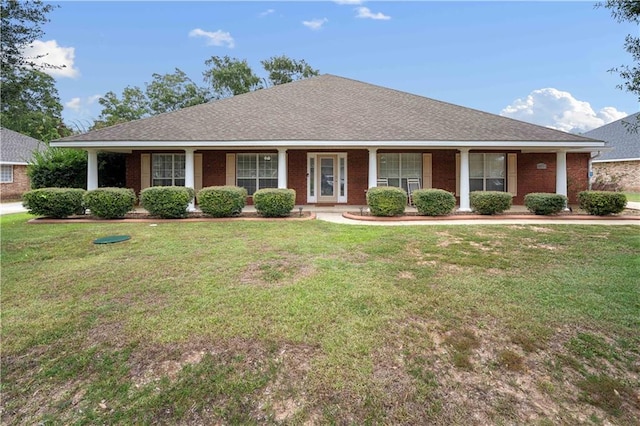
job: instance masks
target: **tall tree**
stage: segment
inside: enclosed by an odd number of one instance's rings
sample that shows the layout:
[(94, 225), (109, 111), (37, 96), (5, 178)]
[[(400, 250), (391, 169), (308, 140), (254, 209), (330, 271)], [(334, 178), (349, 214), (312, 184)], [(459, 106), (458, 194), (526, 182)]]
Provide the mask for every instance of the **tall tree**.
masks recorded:
[(216, 97), (220, 98), (224, 98), (245, 93), (262, 88), (261, 79), (256, 75), (248, 64), (246, 60), (241, 60), (227, 56), (222, 57), (214, 56), (205, 61), (205, 65), (211, 67), (203, 72), (205, 82), (210, 84)]
[(105, 127), (146, 117), (150, 114), (149, 103), (144, 92), (137, 86), (132, 87), (128, 86), (123, 91), (121, 100), (112, 90), (108, 92), (97, 101), (103, 108), (98, 120), (94, 124), (93, 129)]
[[(609, 70), (616, 73), (622, 78), (623, 82), (618, 87), (638, 96), (640, 102), (640, 36), (631, 34), (628, 34), (625, 38), (624, 48), (632, 56), (632, 65), (622, 65)], [(603, 3), (598, 3), (598, 6), (603, 6), (610, 9), (613, 18), (620, 22), (627, 22), (640, 24), (640, 1), (636, 0), (607, 0)], [(640, 130), (640, 115), (635, 123), (628, 123), (629, 130), (637, 132)]]
[(263, 67), (268, 73), (268, 82), (272, 85), (276, 85), (288, 83), (298, 80), (307, 78), (318, 75), (319, 71), (314, 69), (303, 60), (298, 60), (292, 59), (284, 55), (272, 57), (266, 60), (262, 60), (261, 63)]
[(146, 84), (146, 95), (148, 99), (150, 111), (152, 115), (178, 110), (182, 108), (196, 105), (208, 102), (211, 96), (207, 89), (201, 87), (196, 84), (181, 70), (176, 68), (174, 73), (165, 75), (155, 74), (152, 75), (153, 81)]

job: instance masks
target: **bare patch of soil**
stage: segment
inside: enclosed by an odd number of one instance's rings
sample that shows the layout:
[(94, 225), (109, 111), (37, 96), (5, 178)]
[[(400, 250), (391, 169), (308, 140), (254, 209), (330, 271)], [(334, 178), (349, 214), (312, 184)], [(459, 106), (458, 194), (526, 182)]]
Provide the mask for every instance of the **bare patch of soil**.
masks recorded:
[(279, 257), (275, 259), (267, 259), (249, 264), (244, 270), (240, 277), (240, 284), (264, 287), (276, 287), (294, 284), (303, 279), (312, 276), (315, 272), (315, 266), (310, 262), (306, 262), (301, 258), (285, 253), (281, 253)]

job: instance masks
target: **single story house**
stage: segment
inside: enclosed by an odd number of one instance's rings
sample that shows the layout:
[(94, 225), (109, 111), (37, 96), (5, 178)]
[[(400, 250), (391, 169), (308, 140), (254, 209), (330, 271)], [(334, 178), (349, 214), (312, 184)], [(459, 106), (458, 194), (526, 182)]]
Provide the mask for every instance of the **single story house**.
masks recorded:
[(0, 192), (3, 199), (19, 199), (23, 193), (30, 189), (30, 182), (27, 173), (27, 164), (31, 161), (34, 152), (46, 150), (46, 144), (36, 139), (5, 128), (0, 128)]
[(623, 190), (631, 192), (640, 192), (640, 129), (633, 131), (625, 123), (635, 124), (640, 118), (640, 113), (637, 113), (584, 133), (584, 136), (605, 141), (611, 150), (603, 152), (592, 160), (593, 179), (603, 182), (613, 182), (620, 186)]
[(180, 110), (64, 138), (53, 142), (52, 146), (86, 149), (89, 153), (88, 189), (97, 188), (97, 151), (127, 152), (127, 186), (137, 191), (153, 185), (183, 185), (195, 188), (220, 185), (237, 185), (246, 188), (250, 194), (261, 188), (293, 188), (296, 192), (296, 203), (302, 205), (365, 205), (367, 189), (380, 183), (407, 188), (407, 179), (418, 179), (421, 188), (440, 188), (456, 193), (461, 211), (470, 211), (469, 192), (477, 190), (510, 191), (516, 204), (523, 202), (524, 195), (531, 192), (555, 192), (567, 195), (574, 202), (578, 192), (587, 188), (590, 153), (604, 147), (603, 142), (395, 90), (332, 75), (322, 75)]

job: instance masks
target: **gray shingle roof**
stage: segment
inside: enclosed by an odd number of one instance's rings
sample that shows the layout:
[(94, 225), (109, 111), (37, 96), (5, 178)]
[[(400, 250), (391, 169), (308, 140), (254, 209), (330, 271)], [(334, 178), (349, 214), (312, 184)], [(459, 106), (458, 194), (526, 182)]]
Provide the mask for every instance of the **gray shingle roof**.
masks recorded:
[(37, 150), (41, 151), (46, 149), (46, 144), (36, 139), (5, 128), (0, 128), (0, 162), (15, 163), (26, 163), (30, 161), (32, 157), (32, 153)]
[(580, 142), (592, 141), (583, 137), (391, 89), (331, 75), (322, 75), (205, 104), (64, 138), (62, 141), (312, 141), (572, 141)]
[(628, 131), (627, 126), (623, 123), (628, 122), (634, 123), (640, 113), (637, 113), (584, 133), (585, 136), (606, 141), (608, 147), (614, 148), (613, 151), (603, 153), (596, 161), (613, 160), (636, 159), (640, 158), (640, 131), (635, 133)]

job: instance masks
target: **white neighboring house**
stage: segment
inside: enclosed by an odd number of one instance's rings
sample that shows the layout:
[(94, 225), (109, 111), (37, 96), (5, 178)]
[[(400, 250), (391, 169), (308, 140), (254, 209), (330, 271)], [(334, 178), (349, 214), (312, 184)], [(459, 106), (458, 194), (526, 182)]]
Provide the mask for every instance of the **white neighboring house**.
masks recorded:
[(8, 129), (0, 128), (0, 195), (3, 200), (11, 200), (20, 199), (23, 193), (30, 189), (30, 182), (26, 171), (28, 162), (31, 161), (34, 151), (43, 151), (47, 148), (46, 144), (36, 139)]
[(593, 176), (592, 181), (595, 185), (594, 190), (604, 185), (605, 189), (608, 183), (613, 188), (619, 185), (624, 191), (633, 192), (640, 192), (640, 128), (635, 132), (629, 130), (629, 126), (624, 123), (635, 123), (640, 117), (640, 113), (637, 113), (584, 133), (584, 136), (595, 139), (603, 140), (607, 143), (607, 147), (613, 149), (593, 158)]

